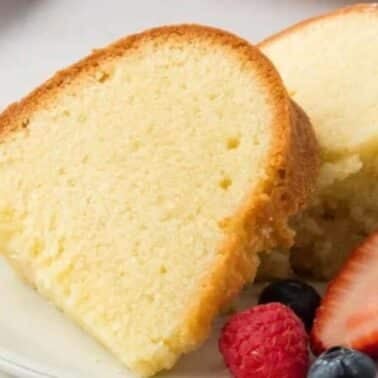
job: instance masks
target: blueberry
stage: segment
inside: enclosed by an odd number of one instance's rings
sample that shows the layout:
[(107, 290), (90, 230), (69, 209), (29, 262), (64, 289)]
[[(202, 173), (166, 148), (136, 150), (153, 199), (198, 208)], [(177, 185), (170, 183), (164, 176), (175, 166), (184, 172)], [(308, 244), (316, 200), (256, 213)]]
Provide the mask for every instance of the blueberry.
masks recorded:
[(290, 307), (303, 322), (308, 331), (311, 330), (316, 310), (320, 306), (321, 297), (314, 288), (306, 283), (297, 280), (289, 279), (285, 279), (274, 282), (267, 286), (262, 292), (259, 299), (259, 304), (263, 304), (273, 302), (279, 302)]
[(334, 347), (320, 355), (311, 367), (308, 374), (308, 378), (375, 378), (378, 376), (376, 366), (372, 359), (366, 355), (358, 351), (341, 347)]

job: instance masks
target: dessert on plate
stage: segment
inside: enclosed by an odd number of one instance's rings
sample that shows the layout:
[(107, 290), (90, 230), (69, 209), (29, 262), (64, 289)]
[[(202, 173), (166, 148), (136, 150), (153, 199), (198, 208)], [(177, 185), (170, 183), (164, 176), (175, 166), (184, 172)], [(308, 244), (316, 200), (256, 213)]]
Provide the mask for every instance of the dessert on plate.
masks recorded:
[(318, 162), (317, 144), (307, 116), (291, 101), (276, 69), (258, 50), (247, 42), (226, 32), (202, 26), (184, 25), (158, 28), (120, 40), (60, 72), (21, 101), (12, 105), (0, 115), (0, 252), (23, 278), (114, 353), (132, 371), (145, 377), (172, 366), (180, 355), (197, 347), (208, 334), (213, 319), (221, 308), (248, 282), (253, 279), (258, 266), (258, 251), (291, 243), (293, 234), (288, 225), (288, 219), (303, 207), (314, 185)]
[[(346, 8), (300, 23), (265, 40), (259, 46), (277, 67), (292, 97), (308, 114), (313, 125), (320, 145), (322, 162), (316, 191), (308, 209), (293, 222), (296, 233), (296, 243), (291, 254), (291, 261), (295, 271), (323, 279), (330, 279), (338, 270), (349, 252), (365, 237), (378, 228), (378, 95), (378, 4), (363, 4)], [(277, 269), (277, 274), (284, 275), (285, 257), (279, 254), (265, 264), (269, 273)]]

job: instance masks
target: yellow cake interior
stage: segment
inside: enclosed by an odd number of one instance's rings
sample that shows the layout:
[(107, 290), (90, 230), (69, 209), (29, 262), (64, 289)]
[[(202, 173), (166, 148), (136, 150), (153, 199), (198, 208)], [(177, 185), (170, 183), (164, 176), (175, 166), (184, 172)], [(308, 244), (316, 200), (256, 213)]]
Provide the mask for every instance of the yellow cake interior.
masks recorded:
[(0, 142), (0, 250), (26, 279), (114, 352), (131, 369), (143, 375), (148, 375), (172, 365), (183, 348), (190, 349), (194, 346), (183, 342), (182, 326), (191, 305), (191, 298), (198, 296), (203, 281), (221, 252), (219, 248), (225, 236), (221, 225), (223, 218), (234, 213), (245, 198), (263, 178), (265, 162), (271, 140), (272, 104), (257, 71), (248, 67), (230, 47), (199, 38), (188, 43), (144, 42), (143, 47), (122, 56), (104, 61), (99, 68), (81, 74), (35, 110), (24, 120), (25, 128), (4, 136)]

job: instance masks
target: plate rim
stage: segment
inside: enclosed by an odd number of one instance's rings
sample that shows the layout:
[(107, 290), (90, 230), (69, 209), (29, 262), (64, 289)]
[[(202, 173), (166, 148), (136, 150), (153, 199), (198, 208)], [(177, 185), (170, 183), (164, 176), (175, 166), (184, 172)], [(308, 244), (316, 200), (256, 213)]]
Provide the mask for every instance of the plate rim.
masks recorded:
[(77, 374), (68, 372), (59, 372), (59, 374), (49, 371), (50, 369), (46, 366), (40, 365), (37, 361), (33, 361), (21, 355), (13, 353), (2, 347), (0, 347), (0, 371), (18, 378), (78, 378)]

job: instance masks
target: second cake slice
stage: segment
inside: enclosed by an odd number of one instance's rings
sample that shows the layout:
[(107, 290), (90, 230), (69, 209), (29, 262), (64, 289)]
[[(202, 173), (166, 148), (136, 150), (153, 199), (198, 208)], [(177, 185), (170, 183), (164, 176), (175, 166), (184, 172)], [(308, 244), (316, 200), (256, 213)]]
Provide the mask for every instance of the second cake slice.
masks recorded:
[(378, 134), (378, 4), (361, 4), (342, 9), (305, 21), (269, 38), (260, 45), (263, 52), (271, 59), (278, 69), (295, 101), (299, 103), (310, 117), (320, 144), (322, 161), (316, 193), (308, 210), (296, 221), (297, 239), (292, 255), (292, 264), (297, 272), (311, 275), (318, 279), (330, 279), (340, 268), (350, 251), (357, 246), (360, 241), (378, 228), (378, 168), (377, 164)]

